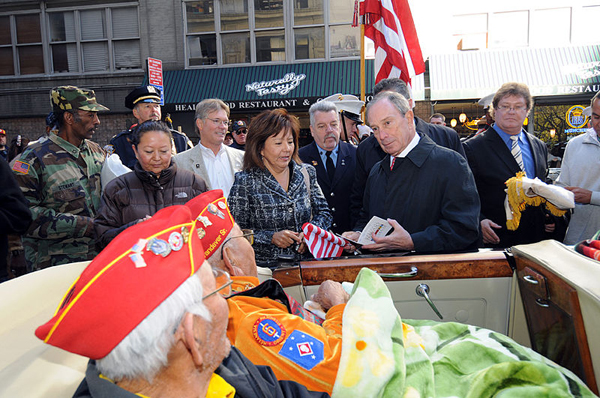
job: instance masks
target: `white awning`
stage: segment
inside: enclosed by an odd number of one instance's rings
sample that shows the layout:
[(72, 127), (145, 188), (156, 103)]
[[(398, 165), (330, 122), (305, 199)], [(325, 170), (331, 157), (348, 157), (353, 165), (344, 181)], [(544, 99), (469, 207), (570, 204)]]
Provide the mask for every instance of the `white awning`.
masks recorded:
[(545, 96), (593, 93), (600, 90), (600, 45), (554, 48), (526, 48), (510, 50), (495, 50), (467, 51), (448, 54), (431, 55), (429, 61), (431, 100), (477, 99), (494, 92), (504, 83), (512, 81), (522, 82), (528, 85), (533, 96)]

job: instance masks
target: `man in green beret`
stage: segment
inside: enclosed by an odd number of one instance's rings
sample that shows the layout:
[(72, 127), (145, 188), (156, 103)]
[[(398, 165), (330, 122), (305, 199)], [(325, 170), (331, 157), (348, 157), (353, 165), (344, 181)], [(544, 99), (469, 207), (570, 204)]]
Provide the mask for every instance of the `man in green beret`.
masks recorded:
[(93, 221), (100, 203), (101, 189), (100, 174), (105, 157), (105, 153), (97, 143), (90, 141), (100, 123), (97, 112), (109, 109), (97, 102), (94, 91), (70, 86), (52, 88), (50, 95), (51, 103), (58, 122), (58, 133), (49, 135), (47, 140), (39, 141), (29, 146), (14, 163), (12, 169), (24, 195), (28, 201), (34, 220), (23, 237), (23, 242), (28, 271), (32, 271), (60, 264), (93, 259), (97, 253), (95, 249)]

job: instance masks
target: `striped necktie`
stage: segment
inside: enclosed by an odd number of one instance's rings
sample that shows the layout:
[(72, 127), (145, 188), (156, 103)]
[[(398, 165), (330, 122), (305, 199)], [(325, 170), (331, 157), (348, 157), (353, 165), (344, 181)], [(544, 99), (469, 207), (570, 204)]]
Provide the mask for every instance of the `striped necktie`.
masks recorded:
[(396, 158), (397, 157), (392, 157), (390, 166), (390, 170), (393, 170)]
[(512, 141), (512, 145), (511, 152), (521, 170), (524, 170), (524, 168), (521, 150), (518, 144), (518, 135), (514, 136), (509, 136)]

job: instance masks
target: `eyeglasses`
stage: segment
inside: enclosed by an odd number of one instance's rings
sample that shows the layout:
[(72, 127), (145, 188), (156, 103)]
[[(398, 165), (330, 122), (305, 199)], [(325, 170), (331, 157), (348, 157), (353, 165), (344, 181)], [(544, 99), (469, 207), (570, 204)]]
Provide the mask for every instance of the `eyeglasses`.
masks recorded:
[(230, 276), (226, 271), (216, 268), (212, 268), (213, 275), (215, 276), (216, 289), (202, 298), (203, 300), (209, 297), (218, 293), (225, 297), (231, 295), (232, 291), (231, 286), (233, 282)]
[(234, 133), (234, 134), (239, 135), (243, 134), (247, 134), (247, 130), (239, 130), (235, 132)]
[(249, 245), (253, 245), (254, 241), (254, 234), (253, 230), (249, 229), (242, 229), (242, 235), (230, 237), (224, 241), (222, 245), (221, 246), (221, 260), (223, 260), (223, 251), (225, 246), (230, 240), (238, 238), (244, 238), (251, 244)]
[(496, 108), (499, 110), (507, 112), (510, 111), (514, 111), (521, 112), (525, 110), (527, 106), (523, 105), (517, 105), (513, 106), (505, 105), (500, 105)]
[(231, 121), (227, 119), (223, 120), (216, 118), (218, 119), (208, 118), (205, 119), (210, 120), (210, 121), (217, 125), (229, 126), (230, 122)]

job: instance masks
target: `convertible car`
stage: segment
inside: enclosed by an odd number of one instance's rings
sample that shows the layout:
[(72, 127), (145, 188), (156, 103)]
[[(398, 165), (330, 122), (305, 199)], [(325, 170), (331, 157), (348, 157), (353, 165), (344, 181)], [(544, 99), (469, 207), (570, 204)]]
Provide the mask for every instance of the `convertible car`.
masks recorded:
[[(600, 298), (600, 263), (577, 253), (571, 248), (554, 241), (545, 241), (535, 244), (517, 246), (505, 251), (482, 250), (473, 253), (416, 255), (410, 253), (356, 256), (320, 261), (307, 261), (275, 269), (272, 274), (285, 288), (288, 293), (302, 302), (317, 290), (320, 283), (328, 279), (353, 282), (362, 268), (366, 267), (376, 272), (384, 280), (402, 320), (419, 330), (455, 322), (473, 333), (484, 328), (509, 337), (524, 347), (528, 347), (578, 376), (594, 394), (598, 394), (597, 380), (600, 375)], [(71, 396), (84, 376), (87, 359), (44, 344), (33, 335), (35, 328), (50, 318), (63, 295), (88, 263), (77, 263), (47, 269), (24, 276), (0, 285), (0, 396), (46, 397)]]

